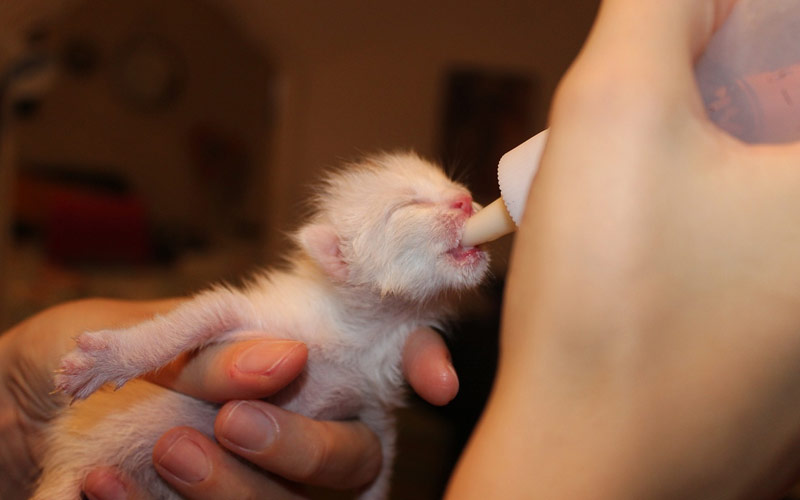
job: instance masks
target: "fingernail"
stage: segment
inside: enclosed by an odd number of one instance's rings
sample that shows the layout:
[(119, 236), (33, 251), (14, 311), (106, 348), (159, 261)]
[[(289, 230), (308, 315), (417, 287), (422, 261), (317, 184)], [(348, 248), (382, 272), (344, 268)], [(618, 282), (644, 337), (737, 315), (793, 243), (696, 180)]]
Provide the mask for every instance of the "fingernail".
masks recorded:
[(240, 401), (229, 411), (222, 425), (220, 438), (242, 449), (249, 451), (260, 451), (270, 446), (274, 440), (278, 426), (273, 417), (247, 401)]
[(84, 493), (89, 500), (126, 500), (127, 496), (127, 493), (123, 484), (115, 477), (108, 475), (104, 475), (100, 480), (94, 481), (91, 485), (91, 490), (85, 488)]
[(202, 448), (194, 442), (187, 435), (182, 435), (171, 445), (158, 461), (158, 464), (177, 478), (188, 483), (193, 483), (201, 481), (207, 477), (210, 471), (210, 464)]
[(301, 343), (292, 341), (271, 341), (256, 344), (246, 349), (238, 355), (235, 361), (235, 365), (238, 370), (245, 373), (269, 375), (276, 370), (281, 363), (296, 349), (301, 345)]

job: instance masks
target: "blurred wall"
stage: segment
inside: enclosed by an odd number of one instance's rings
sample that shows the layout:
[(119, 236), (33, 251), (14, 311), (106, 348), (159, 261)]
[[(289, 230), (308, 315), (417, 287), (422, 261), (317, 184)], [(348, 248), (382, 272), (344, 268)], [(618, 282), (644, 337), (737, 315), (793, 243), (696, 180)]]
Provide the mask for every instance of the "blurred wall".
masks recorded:
[[(18, 161), (22, 169), (47, 166), (61, 169), (120, 174), (154, 211), (150, 216), (155, 222), (172, 227), (213, 225), (224, 204), (239, 203), (235, 195), (226, 200), (215, 199), (220, 185), (227, 183), (243, 191), (238, 197), (253, 197), (252, 179), (240, 187), (236, 179), (267, 164), (265, 148), (270, 131), (270, 67), (263, 52), (245, 37), (226, 13), (197, 0), (152, 0), (120, 1), (88, 0), (63, 10), (61, 16), (47, 28), (42, 50), (53, 54), (61, 71), (33, 117), (18, 121), (16, 129)], [(231, 158), (211, 158), (214, 154)]]
[[(180, 36), (217, 46), (205, 60), (210, 65), (224, 64), (226, 37), (215, 37), (219, 29), (202, 4), (207, 2), (233, 18), (253, 47), (252, 61), (261, 56), (272, 64), (272, 85), (266, 89), (244, 86), (242, 92), (255, 99), (262, 95), (272, 100), (271, 130), (262, 123), (244, 123), (241, 130), (263, 135), (264, 156), (259, 158), (263, 177), (258, 181), (262, 194), (250, 202), (263, 213), (269, 231), (267, 247), (274, 250), (282, 244), (281, 232), (297, 221), (296, 207), (307, 183), (314, 180), (319, 169), (376, 149), (414, 148), (427, 155), (438, 154), (444, 82), (448, 70), (459, 65), (513, 71), (530, 76), (537, 84), (533, 101), (531, 134), (544, 127), (546, 109), (556, 84), (581, 46), (600, 0), (520, 0), (493, 2), (486, 0), (441, 1), (407, 0), (403, 2), (342, 0), (336, 2), (239, 0), (198, 0), (198, 13), (186, 16), (172, 6), (196, 1), (158, 2), (151, 0), (138, 3), (164, 11), (175, 10), (173, 26), (178, 26)], [(166, 119), (144, 142), (119, 130), (92, 129), (92, 98), (104, 100), (109, 90), (100, 86), (85, 86), (80, 92), (87, 97), (81, 120), (72, 122), (95, 132), (78, 140), (57, 125), (43, 126), (22, 143), (21, 154), (46, 159), (83, 146), (93, 148), (98, 162), (122, 149), (139, 158), (152, 158), (152, 189), (165, 193), (174, 188), (172, 210), (176, 217), (192, 215), (186, 195), (181, 193), (181, 158), (170, 157), (163, 143), (176, 123)], [(18, 42), (16, 35), (29, 27), (55, 20), (67, 14), (92, 25), (72, 27), (94, 30), (108, 38), (135, 20), (126, 14), (125, 2), (104, 2), (73, 0), (3, 0), (0, 5), (0, 28), (0, 63)], [(239, 112), (210, 88), (206, 95), (215, 112)], [(55, 100), (42, 111), (65, 115), (74, 112)], [(76, 8), (84, 10), (84, 16), (73, 16)]]
[(414, 148), (427, 155), (437, 155), (442, 108), (444, 78), (448, 70), (458, 65), (517, 71), (529, 75), (537, 84), (538, 93), (532, 101), (534, 119), (531, 135), (545, 126), (545, 113), (556, 84), (580, 48), (595, 15), (598, 0), (520, 0), (501, 2), (482, 0), (447, 1), (409, 0), (402, 2), (345, 0), (334, 2), (264, 2), (257, 0), (239, 0), (237, 12), (250, 35), (269, 51), (278, 67), (280, 108), (271, 196), (273, 205), (267, 213), (275, 226), (284, 227), (296, 218), (290, 201), (300, 199), (303, 184), (314, 177), (318, 169), (375, 149)]

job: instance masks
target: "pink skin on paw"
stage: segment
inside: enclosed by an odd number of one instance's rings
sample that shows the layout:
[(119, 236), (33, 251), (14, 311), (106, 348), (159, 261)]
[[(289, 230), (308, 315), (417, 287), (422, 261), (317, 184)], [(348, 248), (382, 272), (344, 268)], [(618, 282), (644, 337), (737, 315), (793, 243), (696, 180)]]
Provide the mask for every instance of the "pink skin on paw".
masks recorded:
[(55, 380), (56, 388), (70, 395), (77, 399), (84, 399), (101, 387), (107, 380), (104, 367), (107, 363), (108, 342), (104, 337), (102, 332), (90, 332), (80, 335), (76, 340), (77, 347), (63, 358)]
[(89, 367), (89, 361), (86, 357), (81, 357), (69, 355), (63, 358), (59, 369), (59, 373), (69, 375), (73, 375), (81, 372)]
[(81, 351), (74, 351), (62, 359), (59, 372), (55, 379), (56, 388), (68, 394), (75, 396), (77, 391), (86, 384), (86, 375), (92, 367), (93, 363), (91, 358), (87, 357)]
[(77, 337), (76, 342), (78, 347), (83, 350), (87, 351), (102, 350), (108, 348), (108, 342), (101, 336), (100, 332), (87, 332)]

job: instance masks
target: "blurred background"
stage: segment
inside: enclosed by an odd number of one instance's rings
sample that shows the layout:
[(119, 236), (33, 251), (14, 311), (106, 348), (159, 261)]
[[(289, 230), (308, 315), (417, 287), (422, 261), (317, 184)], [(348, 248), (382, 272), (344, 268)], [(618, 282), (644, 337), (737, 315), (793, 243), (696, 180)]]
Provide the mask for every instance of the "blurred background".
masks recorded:
[[(0, 5), (0, 331), (47, 306), (70, 299), (95, 296), (141, 299), (188, 294), (215, 280), (236, 280), (254, 268), (275, 262), (287, 245), (285, 234), (297, 225), (306, 191), (324, 169), (376, 150), (413, 149), (442, 163), (485, 204), (498, 196), (495, 170), (499, 156), (545, 127), (547, 108), (557, 83), (578, 51), (594, 18), (599, 0), (407, 1), (117, 0), (1, 0)], [(511, 238), (492, 245), (494, 279), (473, 299), (449, 341), (461, 380), (461, 393), (450, 406), (437, 410), (415, 399), (401, 415), (400, 447), (393, 498), (439, 498), (451, 468), (484, 403), (494, 373), (500, 299)]]

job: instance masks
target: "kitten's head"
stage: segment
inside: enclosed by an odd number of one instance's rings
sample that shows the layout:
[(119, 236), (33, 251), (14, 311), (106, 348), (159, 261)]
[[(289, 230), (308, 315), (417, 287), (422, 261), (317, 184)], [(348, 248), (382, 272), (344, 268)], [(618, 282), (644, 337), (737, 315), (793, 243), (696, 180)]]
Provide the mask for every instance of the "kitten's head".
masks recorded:
[(423, 300), (447, 290), (463, 289), (477, 285), (488, 271), (488, 255), (477, 247), (463, 248), (460, 243), (465, 221), (478, 207), (465, 187), (449, 179), (441, 169), (412, 153), (375, 156), (348, 167), (327, 177), (316, 199), (316, 215), (298, 234), (299, 244), (320, 266), (334, 282), (344, 285), (370, 289), (382, 295), (393, 295), (413, 300)]

